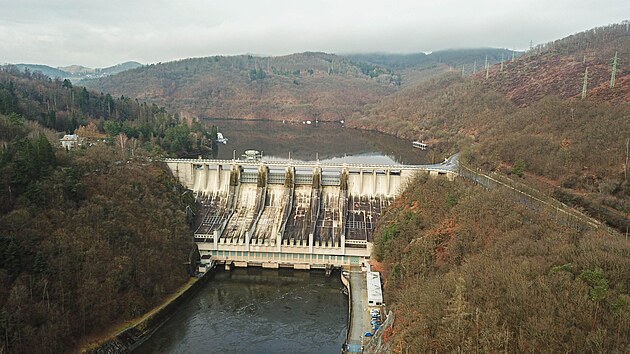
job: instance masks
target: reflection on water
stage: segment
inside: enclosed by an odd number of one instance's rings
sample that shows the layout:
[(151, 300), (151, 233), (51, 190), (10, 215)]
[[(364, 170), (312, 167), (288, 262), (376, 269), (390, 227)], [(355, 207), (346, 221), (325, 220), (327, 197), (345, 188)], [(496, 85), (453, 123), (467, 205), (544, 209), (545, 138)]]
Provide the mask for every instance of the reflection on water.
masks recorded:
[(250, 149), (258, 150), (263, 152), (263, 159), (290, 159), (305, 161), (314, 161), (318, 159), (323, 162), (403, 164), (414, 164), (431, 163), (431, 159), (441, 160), (439, 156), (435, 157), (430, 153), (413, 148), (410, 141), (402, 140), (389, 135), (373, 132), (345, 128), (339, 123), (323, 123), (307, 125), (303, 124), (262, 121), (222, 120), (204, 120), (208, 127), (215, 124), (228, 140), (227, 144), (218, 144), (218, 150), (213, 153), (213, 158), (226, 159), (239, 158), (244, 151)]
[(321, 272), (249, 268), (235, 270), (231, 272), (218, 270), (206, 285), (177, 311), (171, 319), (155, 332), (153, 336), (139, 347), (133, 353), (339, 353), (346, 336), (348, 303), (347, 296), (342, 293), (343, 286), (337, 272), (328, 278)]

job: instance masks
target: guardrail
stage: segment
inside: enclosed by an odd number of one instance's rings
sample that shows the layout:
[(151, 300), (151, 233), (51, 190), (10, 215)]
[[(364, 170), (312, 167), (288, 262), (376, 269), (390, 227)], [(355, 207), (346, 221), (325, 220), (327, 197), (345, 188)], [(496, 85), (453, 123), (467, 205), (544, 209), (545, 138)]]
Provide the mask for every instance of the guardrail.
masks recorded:
[(517, 202), (560, 224), (571, 228), (577, 231), (583, 231), (589, 229), (597, 229), (605, 226), (602, 223), (555, 199), (535, 189), (512, 180), (507, 177), (498, 174), (491, 176), (459, 164), (459, 175), (464, 178), (481, 185), (487, 189), (502, 187), (512, 191)]
[(258, 161), (244, 160), (195, 159), (182, 159), (166, 158), (161, 160), (166, 163), (186, 163), (204, 165), (202, 164), (217, 165), (232, 165), (249, 166), (256, 167), (261, 165), (270, 166), (276, 166), (283, 167), (288, 166), (308, 168), (318, 167), (339, 169), (344, 168), (360, 169), (397, 170), (427, 170), (441, 172), (455, 172), (452, 166), (443, 164), (417, 165), (400, 165), (378, 164), (339, 163), (331, 163), (309, 162), (293, 160), (289, 161), (273, 160)]

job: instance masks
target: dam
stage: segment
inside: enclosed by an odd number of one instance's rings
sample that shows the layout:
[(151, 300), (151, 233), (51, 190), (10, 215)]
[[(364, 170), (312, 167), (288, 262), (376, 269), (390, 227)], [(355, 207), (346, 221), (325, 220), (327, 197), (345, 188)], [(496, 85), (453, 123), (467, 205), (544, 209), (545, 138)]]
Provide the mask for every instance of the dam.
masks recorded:
[(370, 256), (372, 245), (372, 232), (384, 209), (389, 206), (416, 172), (453, 179), (458, 173), (454, 168), (456, 161), (448, 160), (441, 164), (427, 165), (396, 165), (273, 161), (194, 159), (163, 159), (175, 176), (194, 193), (201, 206), (194, 236), (201, 258), (200, 271), (204, 271), (216, 264), (224, 264), (226, 269), (233, 267), (260, 266), (264, 268), (325, 269), (359, 264)]

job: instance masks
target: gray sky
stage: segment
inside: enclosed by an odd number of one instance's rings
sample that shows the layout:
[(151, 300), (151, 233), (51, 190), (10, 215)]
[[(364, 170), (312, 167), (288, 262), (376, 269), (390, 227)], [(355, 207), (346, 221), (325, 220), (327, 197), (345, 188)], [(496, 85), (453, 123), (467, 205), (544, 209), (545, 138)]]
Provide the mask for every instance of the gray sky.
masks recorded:
[(312, 1), (290, 0), (49, 0), (0, 0), (0, 63), (39, 63), (54, 66), (77, 64), (93, 67), (104, 67), (131, 60), (147, 63), (161, 62), (190, 57), (251, 53), (265, 55), (280, 55), (306, 51), (321, 51), (337, 53), (379, 52), (412, 53), (450, 48), (490, 46), (523, 49), (528, 47), (530, 42), (542, 43), (595, 27), (630, 19), (630, 0), (624, 0), (415, 0), (326, 0)]

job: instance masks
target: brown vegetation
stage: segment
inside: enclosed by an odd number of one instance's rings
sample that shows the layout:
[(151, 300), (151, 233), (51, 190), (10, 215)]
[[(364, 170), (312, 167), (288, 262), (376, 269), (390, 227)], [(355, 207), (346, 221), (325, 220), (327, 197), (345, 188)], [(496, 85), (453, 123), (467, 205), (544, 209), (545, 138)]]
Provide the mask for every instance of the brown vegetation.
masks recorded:
[(449, 70), (449, 66), (466, 64), (472, 68), (474, 61), (480, 64), (485, 54), (492, 63), (497, 61), (498, 53), (506, 50), (485, 48), (481, 49), (443, 51), (430, 54), (394, 55), (382, 55), (376, 54), (341, 56), (330, 54), (309, 52), (277, 57), (238, 56), (197, 58), (146, 66), (94, 81), (85, 82), (88, 87), (110, 93), (115, 96), (123, 95), (166, 106), (170, 110), (185, 115), (207, 118), (263, 119), (297, 121), (311, 120), (332, 121), (344, 120), (363, 107), (395, 92), (401, 87), (424, 81), (429, 78)]
[[(424, 84), (406, 88), (383, 99), (377, 104), (367, 106), (361, 114), (356, 114), (347, 124), (353, 127), (378, 130), (409, 139), (422, 139), (435, 149), (451, 151), (465, 151), (464, 160), (487, 170), (500, 170), (500, 165), (519, 166), (519, 175), (528, 172), (567, 189), (569, 194), (582, 195), (597, 203), (580, 203), (580, 197), (562, 198), (583, 207), (593, 215), (601, 216), (612, 225), (623, 230), (624, 223), (615, 221), (629, 216), (630, 187), (626, 175), (626, 142), (630, 128), (630, 70), (618, 68), (615, 88), (610, 88), (610, 60), (616, 51), (623, 60), (630, 60), (630, 30), (626, 23), (586, 32), (534, 49), (527, 55), (505, 64), (502, 72), (499, 65), (492, 66), (488, 80), (483, 73), (467, 78), (452, 74), (435, 78)], [(589, 66), (589, 86), (586, 99), (580, 99), (585, 66)]]
[(0, 114), (0, 140), (5, 139), (6, 145), (0, 151), (0, 352), (19, 353), (57, 353), (71, 351), (84, 336), (100, 332), (111, 325), (140, 315), (157, 304), (189, 279), (188, 268), (185, 264), (192, 246), (192, 237), (184, 210), (194, 203), (192, 196), (181, 187), (167, 168), (158, 163), (147, 162), (141, 149), (136, 150), (136, 160), (120, 159), (121, 151), (103, 143), (85, 150), (66, 151), (53, 149), (45, 135), (32, 131), (17, 114), (7, 117)]
[(364, 104), (376, 102), (379, 98), (396, 91), (396, 85), (391, 76), (372, 77), (363, 73), (358, 65), (342, 57), (323, 53), (303, 53), (280, 57), (264, 58), (249, 56), (195, 58), (143, 67), (85, 84), (90, 87), (116, 95), (125, 95), (164, 105), (171, 110), (201, 117), (220, 118), (251, 118), (299, 121), (319, 119), (323, 121), (344, 120)]
[(620, 353), (630, 351), (630, 295), (627, 285), (630, 280), (630, 242), (617, 235), (592, 231), (576, 233), (552, 223), (518, 205), (513, 204), (501, 189), (486, 191), (459, 181), (449, 182), (421, 177), (412, 182), (398, 204), (386, 212), (375, 235), (375, 254), (387, 267), (389, 274), (385, 285), (387, 298), (397, 315), (392, 337), (388, 338), (401, 353), (446, 352), (599, 352)]

